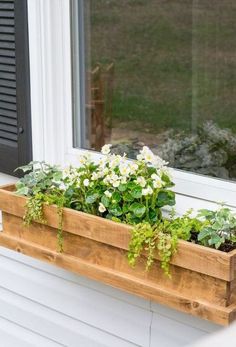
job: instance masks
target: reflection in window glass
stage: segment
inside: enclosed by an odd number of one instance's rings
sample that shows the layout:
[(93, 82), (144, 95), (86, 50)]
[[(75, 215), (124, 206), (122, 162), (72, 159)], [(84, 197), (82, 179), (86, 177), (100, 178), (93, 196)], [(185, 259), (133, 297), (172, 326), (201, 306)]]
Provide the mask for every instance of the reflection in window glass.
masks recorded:
[(112, 143), (116, 152), (126, 152), (129, 157), (134, 157), (141, 146), (146, 145), (169, 162), (172, 167), (216, 177), (233, 180), (236, 178), (236, 2), (232, 0), (103, 0), (91, 0), (84, 3), (85, 52), (86, 108), (86, 121), (87, 147), (98, 151), (104, 143)]

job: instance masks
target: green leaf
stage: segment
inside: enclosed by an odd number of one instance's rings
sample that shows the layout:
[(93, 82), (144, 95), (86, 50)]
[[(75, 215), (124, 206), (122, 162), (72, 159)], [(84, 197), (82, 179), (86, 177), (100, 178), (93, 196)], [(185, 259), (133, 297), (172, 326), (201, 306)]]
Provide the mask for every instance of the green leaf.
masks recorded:
[(120, 206), (112, 206), (112, 208), (109, 208), (109, 213), (115, 216), (120, 216), (124, 213), (123, 212)]
[(175, 193), (171, 191), (165, 190), (161, 190), (158, 194), (158, 195), (156, 203), (157, 207), (159, 207), (159, 208), (167, 205), (171, 206), (175, 205)]
[(137, 187), (137, 184), (133, 182), (129, 182), (127, 185), (128, 189), (132, 190)]
[(131, 191), (131, 196), (132, 194), (133, 198), (138, 199), (142, 197), (142, 188), (140, 187), (135, 186), (137, 187), (135, 188)]
[(112, 203), (116, 203), (120, 202), (121, 198), (121, 196), (118, 192), (114, 192), (112, 195), (111, 200), (112, 198)]
[(126, 192), (123, 194), (123, 200), (128, 202), (132, 202), (134, 199), (132, 195), (130, 193)]
[(127, 190), (127, 184), (120, 184), (118, 188), (119, 190), (119, 191), (123, 192)]
[(25, 186), (20, 188), (18, 188), (16, 193), (19, 195), (26, 195), (27, 196), (29, 192), (29, 188)]
[(212, 229), (210, 228), (205, 228), (199, 232), (198, 237), (198, 241), (201, 241), (207, 237), (211, 236), (212, 232)]
[(129, 209), (130, 209), (131, 213), (132, 211), (136, 217), (140, 218), (144, 215), (146, 211), (146, 208), (143, 204), (135, 202), (135, 203), (132, 204)]
[(89, 195), (86, 196), (86, 200), (84, 201), (88, 204), (92, 204), (98, 199), (99, 195), (96, 193)]
[(53, 179), (56, 181), (60, 181), (62, 178), (62, 172), (60, 171), (58, 171), (53, 174)]
[(107, 208), (110, 204), (110, 200), (107, 196), (103, 195), (101, 199), (102, 204)]

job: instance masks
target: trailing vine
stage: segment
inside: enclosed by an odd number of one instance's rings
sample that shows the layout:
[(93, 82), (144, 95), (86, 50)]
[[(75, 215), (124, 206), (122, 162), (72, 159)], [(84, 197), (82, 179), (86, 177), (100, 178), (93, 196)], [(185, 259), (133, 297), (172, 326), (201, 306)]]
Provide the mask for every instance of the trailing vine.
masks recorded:
[(145, 222), (134, 226), (131, 233), (131, 239), (129, 245), (128, 260), (130, 265), (134, 267), (136, 263), (142, 252), (145, 252), (147, 257), (146, 270), (148, 271), (154, 262), (155, 252), (160, 256), (161, 267), (166, 275), (170, 276), (169, 265), (172, 255), (176, 252), (178, 239), (176, 235), (172, 235), (166, 232), (162, 228), (161, 222), (151, 227), (150, 223)]
[(34, 221), (35, 221), (46, 224), (46, 221), (43, 214), (43, 210), (44, 196), (42, 193), (38, 193), (38, 194), (30, 196), (26, 204), (26, 210), (23, 219), (25, 225), (28, 226)]

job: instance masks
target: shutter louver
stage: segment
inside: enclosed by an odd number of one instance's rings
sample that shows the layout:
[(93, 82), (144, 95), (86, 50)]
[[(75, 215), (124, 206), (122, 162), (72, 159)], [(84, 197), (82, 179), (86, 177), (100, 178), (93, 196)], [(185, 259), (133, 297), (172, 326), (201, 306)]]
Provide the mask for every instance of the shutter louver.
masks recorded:
[[(15, 55), (15, 51), (14, 8), (14, 1), (0, 1), (0, 89), (0, 144), (6, 144), (9, 146), (16, 148), (17, 146), (17, 124), (16, 101), (16, 76)], [(15, 122), (11, 123), (13, 119)]]
[[(29, 97), (29, 84), (24, 74), (29, 73), (27, 70), (28, 50), (28, 42), (26, 42), (27, 34), (25, 31), (27, 24), (21, 21), (27, 21), (27, 5), (25, 0), (0, 0), (0, 172), (13, 174), (14, 169), (20, 165), (24, 164), (31, 159), (31, 141), (29, 140), (31, 136), (29, 113), (29, 108), (27, 104)], [(24, 131), (18, 134), (18, 129), (23, 126)], [(18, 88), (25, 88), (23, 95)], [(19, 51), (17, 56), (17, 46)], [(28, 153), (23, 153), (23, 151), (28, 151)], [(24, 42), (17, 42), (17, 40), (22, 41)], [(26, 58), (26, 61), (21, 60)]]

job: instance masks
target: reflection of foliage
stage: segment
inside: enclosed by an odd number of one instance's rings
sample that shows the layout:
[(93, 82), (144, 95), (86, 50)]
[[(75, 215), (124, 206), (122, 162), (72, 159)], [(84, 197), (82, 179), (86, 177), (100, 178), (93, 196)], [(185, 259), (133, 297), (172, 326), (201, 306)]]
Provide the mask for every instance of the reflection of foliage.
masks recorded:
[(165, 144), (161, 145), (159, 153), (164, 159), (169, 161), (170, 166), (181, 169), (200, 173), (208, 175), (227, 179), (228, 178), (236, 178), (236, 136), (228, 129), (220, 129), (217, 125), (212, 122), (207, 122), (207, 123), (198, 128), (196, 134), (190, 135), (183, 133), (171, 136)]

